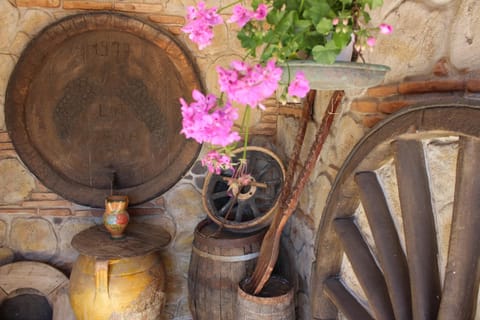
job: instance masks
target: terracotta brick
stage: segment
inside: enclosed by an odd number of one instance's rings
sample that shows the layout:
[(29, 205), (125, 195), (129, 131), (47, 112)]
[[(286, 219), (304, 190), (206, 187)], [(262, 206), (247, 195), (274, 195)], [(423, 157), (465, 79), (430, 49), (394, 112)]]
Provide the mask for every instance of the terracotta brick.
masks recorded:
[(352, 102), (350, 108), (353, 111), (361, 112), (366, 113), (374, 113), (378, 111), (378, 100), (376, 99), (372, 99), (366, 98), (368, 99), (357, 99)]
[(75, 216), (84, 217), (88, 217), (92, 216), (96, 217), (100, 217), (102, 216), (104, 211), (101, 209), (92, 209), (88, 210), (74, 210), (73, 215)]
[(399, 93), (404, 94), (424, 93), (433, 92), (459, 91), (465, 90), (465, 82), (462, 80), (434, 80), (432, 81), (405, 82), (399, 85)]
[(35, 192), (31, 194), (31, 200), (36, 200), (34, 201), (41, 200), (58, 200), (59, 198), (60, 197), (56, 194), (55, 193), (43, 192), (37, 193), (39, 192)]
[(56, 8), (60, 6), (60, 0), (14, 0), (15, 5), (18, 7), (41, 7)]
[(0, 215), (3, 214), (19, 214), (32, 215), (36, 215), (37, 213), (37, 209), (16, 208), (15, 208), (0, 208)]
[(276, 127), (275, 129), (269, 128), (255, 128), (255, 130), (252, 130), (251, 134), (253, 135), (266, 136), (274, 136), (276, 133)]
[(298, 108), (284, 107), (279, 107), (278, 110), (278, 114), (281, 115), (288, 116), (292, 116), (297, 118), (301, 118), (302, 116), (302, 109)]
[(364, 116), (362, 122), (364, 126), (370, 128), (377, 124), (377, 123), (387, 117), (385, 116), (387, 115), (377, 114), (375, 115), (368, 115)]
[(261, 122), (264, 123), (276, 123), (278, 118), (278, 116), (276, 115), (268, 114), (261, 116)]
[(9, 134), (6, 132), (0, 132), (0, 143), (8, 142), (12, 142), (11, 141)]
[(148, 13), (156, 12), (160, 12), (164, 10), (164, 6), (161, 4), (150, 4), (140, 3), (114, 2), (114, 6), (113, 9), (121, 11), (129, 12)]
[(466, 86), (467, 91), (472, 92), (480, 92), (480, 79), (472, 79), (467, 81)]
[(52, 191), (49, 189), (45, 186), (38, 180), (36, 180), (36, 186), (35, 191), (41, 193), (49, 193)]
[(279, 111), (279, 108), (276, 106), (266, 106), (265, 110), (262, 111), (263, 116), (264, 115), (268, 114), (277, 115)]
[(0, 150), (14, 150), (14, 147), (12, 143), (8, 142), (0, 142)]
[(17, 157), (17, 154), (15, 150), (0, 150), (0, 159), (15, 158)]
[(22, 203), (22, 206), (31, 208), (32, 207), (46, 208), (63, 207), (63, 208), (67, 207), (71, 207), (71, 202), (70, 202), (66, 200), (51, 200), (39, 201), (35, 201), (31, 200), (33, 201), (26, 201)]
[(167, 30), (174, 35), (178, 35), (177, 36), (182, 34), (184, 32), (180, 29), (183, 27), (179, 26), (170, 26), (166, 28), (168, 29)]
[(396, 111), (405, 107), (412, 104), (411, 102), (405, 100), (399, 99), (400, 100), (383, 101), (379, 103), (378, 108), (379, 111), (385, 113), (390, 114), (396, 112)]
[(39, 215), (44, 216), (68, 216), (72, 215), (71, 211), (68, 209), (40, 209), (39, 211)]
[(84, 1), (68, 0), (64, 0), (63, 3), (63, 9), (70, 9), (99, 10), (109, 10), (113, 9), (113, 0), (109, 1), (102, 2), (92, 1)]
[(162, 24), (167, 24), (182, 25), (182, 27), (185, 23), (185, 18), (181, 16), (165, 15), (149, 15), (148, 19), (155, 23)]
[(381, 86), (370, 88), (367, 91), (366, 95), (370, 97), (384, 97), (391, 96), (397, 94), (398, 94), (398, 85), (394, 84), (396, 85), (389, 85)]

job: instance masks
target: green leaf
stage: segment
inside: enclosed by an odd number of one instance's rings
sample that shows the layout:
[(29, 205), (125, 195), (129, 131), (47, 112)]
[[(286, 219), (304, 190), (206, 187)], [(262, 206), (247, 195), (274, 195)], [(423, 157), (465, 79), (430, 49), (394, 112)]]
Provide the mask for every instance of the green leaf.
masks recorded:
[(297, 19), (294, 24), (294, 26), (296, 33), (303, 32), (306, 30), (308, 30), (312, 25), (311, 21), (309, 20)]
[(346, 33), (340, 32), (342, 33), (334, 33), (333, 36), (333, 42), (334, 42), (336, 47), (342, 49), (347, 46), (350, 42), (352, 38), (351, 37), (351, 33)]
[(313, 59), (317, 62), (323, 64), (333, 64), (335, 61), (337, 56), (340, 52), (340, 49), (336, 47), (335, 43), (333, 41), (329, 41), (325, 46), (319, 45), (315, 46), (312, 50)]
[(323, 1), (317, 3), (316, 1), (308, 0), (304, 0), (308, 3), (306, 4), (305, 5), (305, 9), (303, 13), (302, 18), (308, 19), (312, 21), (315, 25), (319, 23), (321, 19), (325, 17), (329, 17), (330, 11), (331, 13), (331, 9), (327, 2), (323, 2)]
[(319, 23), (316, 24), (316, 31), (319, 33), (324, 34), (328, 34), (331, 30), (333, 26), (332, 21), (333, 20), (324, 17), (324, 18), (321, 19)]
[(271, 25), (275, 25), (279, 23), (284, 16), (285, 15), (285, 11), (273, 10), (271, 10), (268, 14), (266, 18), (267, 22)]

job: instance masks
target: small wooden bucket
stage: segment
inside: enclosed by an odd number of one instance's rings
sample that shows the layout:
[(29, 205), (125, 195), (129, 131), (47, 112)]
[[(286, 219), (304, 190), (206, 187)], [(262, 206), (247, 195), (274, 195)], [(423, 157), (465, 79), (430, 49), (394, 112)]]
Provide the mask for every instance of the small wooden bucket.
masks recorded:
[(195, 231), (188, 277), (189, 305), (193, 318), (197, 320), (232, 320), (234, 316), (238, 283), (253, 272), (265, 230), (248, 234), (240, 234), (222, 230), (215, 224), (208, 220), (204, 220), (198, 224)]
[(278, 276), (272, 276), (268, 281), (263, 289), (258, 296), (256, 296), (246, 293), (243, 288), (245, 284), (249, 279), (245, 279), (240, 282), (238, 286), (237, 297), (237, 306), (234, 320), (248, 320), (252, 319), (259, 320), (295, 320), (295, 309), (293, 287), (285, 278)]

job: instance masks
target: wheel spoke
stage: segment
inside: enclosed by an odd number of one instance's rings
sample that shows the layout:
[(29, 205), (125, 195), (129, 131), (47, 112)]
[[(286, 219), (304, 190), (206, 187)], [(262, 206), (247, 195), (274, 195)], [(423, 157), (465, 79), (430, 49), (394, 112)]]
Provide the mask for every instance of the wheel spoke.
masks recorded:
[(344, 316), (351, 320), (374, 320), (371, 316), (365, 309), (352, 295), (337, 278), (330, 278), (325, 281), (325, 289), (326, 293), (334, 303)]
[(245, 201), (239, 201), (236, 210), (234, 220), (237, 222), (241, 222), (244, 214), (244, 210), (245, 210), (247, 206)]
[(480, 246), (480, 179), (478, 179), (478, 169), (480, 165), (480, 140), (471, 138), (462, 138), (460, 142), (459, 154), (457, 162), (456, 188), (455, 192), (452, 227), (452, 233), (450, 239), (449, 253), (445, 276), (445, 283), (438, 320), (459, 319), (473, 319), (475, 315), (475, 309), (479, 281), (478, 274)]
[(400, 242), (385, 196), (375, 173), (370, 171), (360, 172), (355, 175), (355, 180), (359, 188), (359, 195), (369, 223), (374, 238), (379, 260), (384, 274), (395, 315), (395, 320), (408, 320), (412, 318), (411, 313), (411, 302), (408, 269), (406, 258), (402, 248)]
[(224, 191), (216, 192), (211, 194), (212, 201), (213, 200), (217, 200), (222, 198), (229, 197), (228, 190), (226, 190)]
[(233, 210), (233, 207), (236, 201), (236, 198), (232, 197), (218, 210), (218, 212), (217, 216), (226, 217), (227, 214), (232, 210)]
[(436, 234), (427, 170), (421, 142), (414, 140), (397, 140), (394, 144), (394, 150), (395, 164), (399, 195), (403, 218), (411, 286), (413, 294), (412, 305), (413, 319), (425, 319), (426, 314), (430, 318), (436, 318), (438, 310), (441, 294), (440, 280), (437, 257), (438, 253)]
[(388, 290), (381, 271), (376, 264), (374, 259), (367, 245), (364, 241), (352, 218), (345, 218), (341, 219), (335, 219), (334, 226), (336, 232), (343, 246), (345, 252), (350, 261), (356, 276), (365, 293), (376, 319), (381, 320), (389, 320), (394, 319), (392, 307), (388, 295)]
[(256, 201), (250, 201), (248, 202), (250, 209), (251, 209), (254, 216), (256, 218), (260, 217), (262, 214), (258, 208), (255, 202)]

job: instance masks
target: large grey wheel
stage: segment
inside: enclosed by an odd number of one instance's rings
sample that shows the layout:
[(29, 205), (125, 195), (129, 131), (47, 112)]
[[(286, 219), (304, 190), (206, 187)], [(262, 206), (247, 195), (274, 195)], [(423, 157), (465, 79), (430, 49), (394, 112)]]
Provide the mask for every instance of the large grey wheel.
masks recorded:
[(411, 108), (395, 114), (377, 126), (357, 144), (342, 167), (330, 192), (317, 235), (317, 259), (312, 280), (313, 291), (312, 300), (314, 319), (453, 319), (457, 320), (478, 318), (477, 305), (480, 271), (479, 259), (480, 247), (480, 179), (478, 173), (480, 166), (480, 107), (469, 101), (462, 100)]

